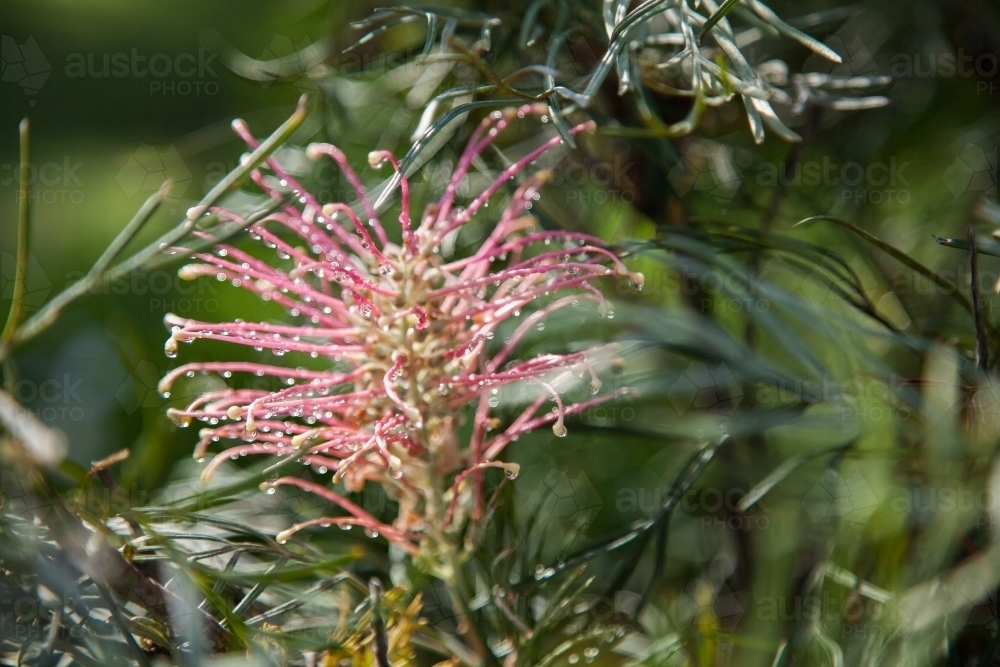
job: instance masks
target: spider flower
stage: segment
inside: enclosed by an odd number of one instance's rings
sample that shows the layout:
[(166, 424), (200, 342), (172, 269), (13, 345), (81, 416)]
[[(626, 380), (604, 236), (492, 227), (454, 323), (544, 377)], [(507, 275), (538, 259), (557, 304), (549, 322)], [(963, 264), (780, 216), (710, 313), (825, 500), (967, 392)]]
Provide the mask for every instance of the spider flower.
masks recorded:
[[(282, 204), (276, 213), (247, 227), (250, 237), (273, 249), (276, 259), (270, 263), (225, 243), (180, 270), (185, 279), (210, 276), (231, 282), (287, 309), (288, 322), (201, 322), (168, 314), (167, 356), (176, 356), (178, 343), (201, 339), (225, 341), (280, 355), (294, 351), (322, 361), (323, 370), (250, 362), (198, 362), (178, 366), (161, 381), (160, 390), (166, 394), (177, 377), (203, 372), (268, 376), (281, 380), (282, 389), (232, 388), (204, 393), (182, 410), (169, 411), (178, 423), (205, 422), (194, 456), (202, 460), (213, 442), (236, 441), (206, 464), (206, 480), (223, 461), (245, 455), (295, 456), (321, 475), (333, 471), (331, 485), (321, 485), (293, 475), (270, 480), (265, 486), (294, 485), (331, 501), (340, 514), (303, 522), (279, 534), (280, 542), (296, 531), (315, 525), (361, 526), (413, 554), (440, 549), (469, 521), (483, 517), (484, 468), (503, 468), (508, 478), (517, 477), (517, 464), (500, 460), (506, 446), (520, 436), (547, 424), (557, 436), (566, 436), (565, 417), (629, 391), (602, 392), (597, 370), (608, 362), (617, 363), (613, 344), (569, 353), (517, 358), (518, 344), (553, 312), (590, 300), (607, 310), (602, 294), (591, 282), (604, 275), (625, 276), (641, 287), (642, 275), (631, 271), (597, 238), (577, 232), (538, 230), (530, 211), (548, 174), (522, 175), (528, 165), (561, 140), (554, 136), (501, 172), (485, 190), (460, 207), (459, 189), (477, 158), (514, 119), (545, 112), (544, 106), (531, 105), (491, 114), (475, 129), (439, 200), (427, 206), (418, 221), (410, 220), (409, 186), (396, 158), (383, 150), (369, 154), (371, 166), (392, 165), (400, 191), (399, 243), (391, 241), (362, 182), (339, 149), (329, 144), (310, 144), (307, 156), (335, 161), (358, 196), (356, 208), (344, 203), (319, 203), (272, 158), (251, 176), (263, 191)], [(444, 258), (441, 246), (486, 207), (498, 190), (511, 189), (498, 221), (474, 253), (460, 258)], [(342, 481), (346, 492), (359, 492), (368, 481), (380, 484), (399, 504), (398, 516), (389, 525), (367, 512), (332, 485)], [(505, 423), (499, 418), (498, 389), (515, 384), (527, 397)], [(241, 121), (233, 127), (252, 148), (259, 144)], [(471, 434), (460, 443), (458, 432), (468, 412), (472, 414)], [(567, 390), (589, 384), (580, 401), (566, 402)], [(220, 208), (214, 214), (238, 222), (236, 214)], [(570, 129), (573, 134), (593, 129), (591, 122)], [(502, 344), (497, 329), (509, 321)]]

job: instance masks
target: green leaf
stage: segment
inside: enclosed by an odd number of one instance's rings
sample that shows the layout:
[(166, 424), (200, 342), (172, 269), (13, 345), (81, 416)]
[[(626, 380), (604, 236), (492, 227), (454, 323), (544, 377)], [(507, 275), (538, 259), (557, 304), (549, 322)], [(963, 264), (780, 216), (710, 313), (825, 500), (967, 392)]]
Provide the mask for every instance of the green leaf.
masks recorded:
[(827, 215), (821, 215), (807, 218), (795, 224), (796, 227), (814, 221), (828, 221), (849, 230), (885, 252), (946, 290), (948, 294), (970, 312), (972, 311), (971, 303), (957, 288), (953, 283), (939, 275), (905, 253), (878, 238), (854, 224), (836, 217)]
[(704, 24), (699, 34), (698, 40), (701, 44), (711, 29), (739, 4), (741, 0), (726, 0), (708, 19)]

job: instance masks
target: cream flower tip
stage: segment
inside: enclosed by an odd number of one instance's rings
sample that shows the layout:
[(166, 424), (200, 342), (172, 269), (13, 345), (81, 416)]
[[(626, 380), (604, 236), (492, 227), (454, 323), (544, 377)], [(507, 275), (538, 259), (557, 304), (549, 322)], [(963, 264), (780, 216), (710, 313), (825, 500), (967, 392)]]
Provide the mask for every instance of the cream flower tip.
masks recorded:
[(181, 267), (178, 271), (178, 276), (183, 280), (193, 280), (200, 276), (201, 273), (199, 265), (190, 264)]
[(234, 406), (229, 407), (226, 412), (227, 417), (232, 420), (237, 420), (241, 417), (243, 412), (243, 408), (239, 406)]
[(312, 429), (292, 437), (291, 441), (291, 445), (297, 448), (301, 446), (318, 435), (318, 429)]
[(519, 474), (520, 468), (520, 464), (513, 462), (500, 463), (500, 467), (504, 469), (505, 475), (508, 479), (513, 480), (517, 478)]
[(190, 416), (182, 411), (171, 407), (167, 412), (167, 416), (176, 424), (181, 427), (188, 427), (192, 421)]
[(320, 159), (325, 153), (325, 149), (328, 145), (324, 144), (312, 143), (306, 149), (306, 155), (308, 159), (315, 161)]

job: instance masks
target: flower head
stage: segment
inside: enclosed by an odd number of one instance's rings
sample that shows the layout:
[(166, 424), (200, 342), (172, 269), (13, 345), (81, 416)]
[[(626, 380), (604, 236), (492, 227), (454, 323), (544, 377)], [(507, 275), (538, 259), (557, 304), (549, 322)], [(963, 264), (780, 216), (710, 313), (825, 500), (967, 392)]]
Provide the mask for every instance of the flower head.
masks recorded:
[[(318, 202), (272, 158), (251, 176), (267, 195), (284, 203), (277, 213), (249, 226), (249, 235), (274, 250), (277, 259), (269, 263), (225, 243), (181, 270), (182, 277), (214, 276), (240, 286), (286, 308), (289, 322), (204, 322), (168, 315), (167, 354), (175, 356), (178, 343), (202, 339), (226, 341), (280, 354), (299, 352), (323, 362), (320, 370), (250, 362), (204, 362), (181, 365), (162, 379), (160, 390), (167, 393), (177, 377), (198, 372), (247, 373), (280, 379), (285, 387), (277, 391), (234, 387), (206, 393), (170, 415), (184, 426), (194, 420), (206, 422), (194, 455), (200, 459), (215, 441), (240, 441), (215, 456), (205, 470), (206, 479), (227, 458), (250, 454), (296, 456), (322, 474), (328, 472), (351, 493), (374, 481), (399, 501), (399, 515), (388, 526), (331, 488), (296, 477), (277, 478), (271, 485), (296, 485), (327, 498), (345, 513), (293, 526), (278, 539), (311, 525), (360, 525), (416, 555), (426, 545), (440, 542), (482, 511), (483, 469), (496, 466), (515, 478), (518, 465), (500, 460), (506, 446), (523, 434), (547, 424), (558, 437), (566, 435), (565, 417), (625, 392), (602, 392), (596, 364), (614, 355), (614, 346), (517, 360), (515, 353), (523, 338), (554, 312), (590, 300), (608, 308), (592, 280), (604, 275), (626, 275), (641, 286), (642, 276), (631, 272), (599, 239), (573, 231), (539, 231), (529, 211), (548, 175), (539, 172), (512, 184), (532, 161), (561, 140), (553, 137), (501, 172), (489, 186), (463, 207), (457, 204), (459, 186), (475, 159), (514, 118), (544, 112), (544, 107), (530, 106), (492, 113), (477, 127), (438, 201), (429, 205), (417, 222), (410, 219), (409, 185), (395, 157), (384, 150), (371, 153), (369, 163), (395, 168), (401, 199), (399, 243), (391, 241), (363, 184), (339, 149), (329, 144), (310, 144), (308, 157), (335, 161), (357, 194), (359, 205)], [(485, 208), (498, 189), (514, 188), (491, 232), (472, 255), (447, 260), (440, 250), (445, 241)], [(503, 428), (496, 414), (498, 389), (510, 385), (533, 388), (528, 400)], [(568, 386), (587, 382), (593, 396), (570, 404), (563, 400)], [(470, 405), (474, 412), (471, 435), (462, 443), (457, 433)], [(258, 143), (241, 122), (233, 127), (251, 147)], [(495, 333), (507, 321), (516, 322), (502, 343)], [(215, 215), (238, 221), (233, 212), (213, 208)], [(570, 129), (573, 134), (593, 128), (589, 122)]]

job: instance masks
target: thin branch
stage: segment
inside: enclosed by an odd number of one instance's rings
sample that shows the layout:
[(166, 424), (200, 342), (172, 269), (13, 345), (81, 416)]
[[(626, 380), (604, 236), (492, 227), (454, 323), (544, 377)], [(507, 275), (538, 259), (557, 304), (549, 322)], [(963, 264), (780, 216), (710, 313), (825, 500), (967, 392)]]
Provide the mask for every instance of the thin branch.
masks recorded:
[(373, 577), (369, 582), (370, 592), (370, 601), (372, 609), (373, 654), (375, 662), (379, 667), (391, 667), (388, 655), (388, 643), (384, 621), (381, 612), (381, 583)]
[(981, 370), (986, 371), (988, 366), (989, 356), (989, 339), (983, 311), (983, 302), (979, 282), (978, 259), (975, 230), (970, 224), (967, 234), (969, 243), (970, 259), (970, 273), (972, 309), (977, 346), (977, 361)]
[(26, 292), (26, 277), (29, 246), (30, 186), (31, 174), (29, 132), (30, 123), (27, 117), (21, 121), (19, 128), (20, 138), (20, 147), (18, 221), (18, 231), (16, 255), (16, 268), (11, 307), (4, 330), (0, 338), (0, 347), (4, 347), (14, 335), (23, 309), (23, 298)]

